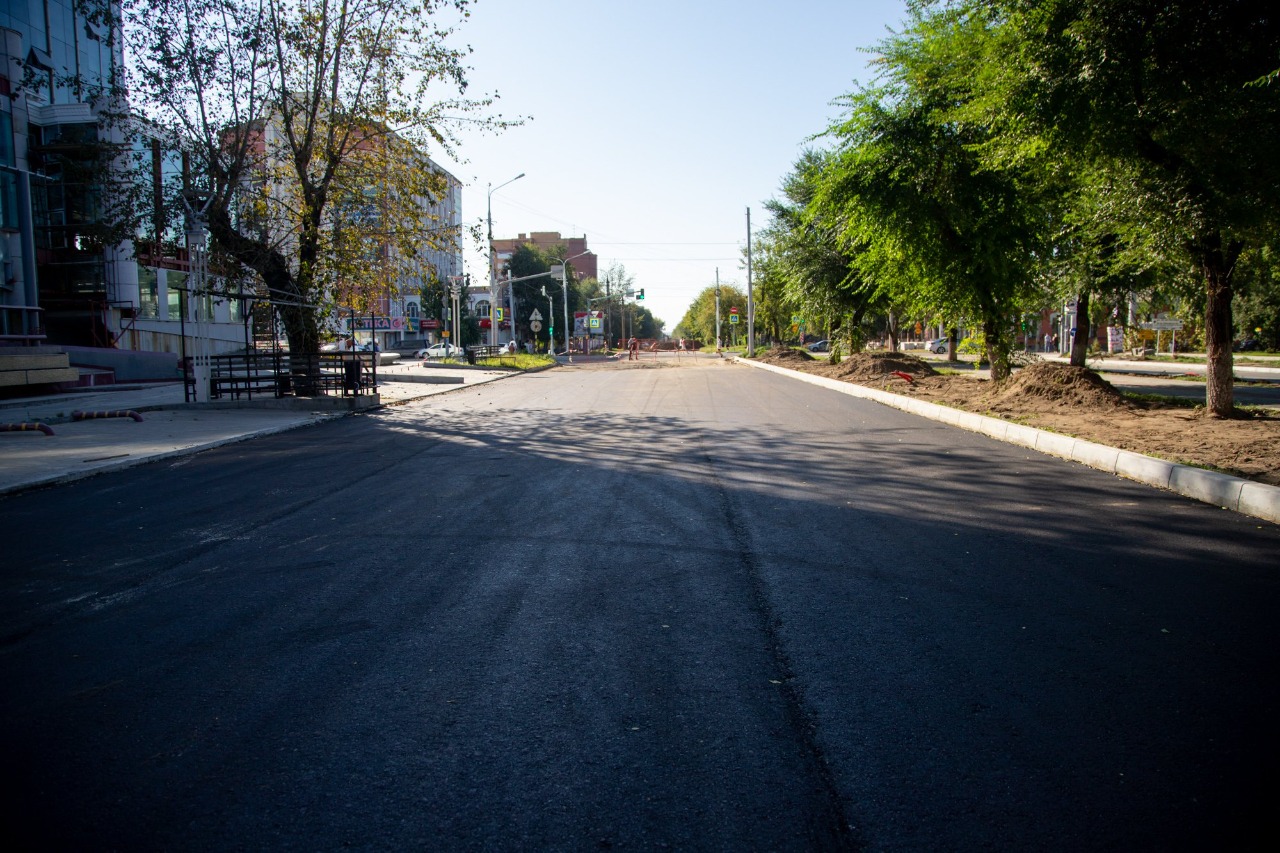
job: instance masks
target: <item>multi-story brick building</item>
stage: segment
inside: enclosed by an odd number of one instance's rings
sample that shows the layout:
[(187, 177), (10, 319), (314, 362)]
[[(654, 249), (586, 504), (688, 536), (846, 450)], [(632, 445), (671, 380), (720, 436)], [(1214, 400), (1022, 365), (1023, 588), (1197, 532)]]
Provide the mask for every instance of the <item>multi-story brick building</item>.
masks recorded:
[[(572, 259), (569, 264), (576, 279), (598, 278), (598, 257), (588, 249), (586, 237), (564, 237), (558, 232), (532, 232), (528, 234), (520, 233), (516, 238), (493, 238), (493, 275), (497, 281), (499, 305), (513, 311), (511, 289), (501, 284), (505, 277), (507, 264), (517, 249), (524, 245), (530, 245), (555, 257)], [(492, 295), (488, 282), (474, 282), (470, 290), (471, 310), (481, 318), (480, 327), (489, 335)], [(515, 338), (510, 323), (506, 319), (500, 324), (496, 337), (496, 343), (504, 343)]]
[(500, 280), (506, 263), (518, 247), (526, 244), (531, 245), (543, 251), (557, 253), (563, 248), (563, 256), (573, 258), (571, 265), (577, 279), (590, 278), (598, 278), (598, 257), (588, 250), (586, 236), (578, 237), (564, 237), (558, 232), (532, 232), (528, 234), (521, 233), (515, 238), (494, 238), (495, 273)]

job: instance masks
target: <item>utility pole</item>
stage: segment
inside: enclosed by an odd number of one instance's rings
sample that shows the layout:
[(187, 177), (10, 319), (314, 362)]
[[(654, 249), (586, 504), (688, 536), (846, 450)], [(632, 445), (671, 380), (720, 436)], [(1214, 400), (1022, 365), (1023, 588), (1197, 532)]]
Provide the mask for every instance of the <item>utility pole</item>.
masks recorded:
[(715, 270), (716, 281), (715, 292), (715, 335), (716, 339), (715, 343), (717, 355), (721, 352), (721, 292), (718, 271), (718, 266)]
[(612, 299), (611, 288), (612, 282), (611, 277), (606, 273), (605, 284), (606, 295), (605, 304), (606, 306), (604, 320), (605, 330), (605, 349), (607, 352), (610, 346), (611, 334), (611, 327), (610, 322), (612, 311)]
[(493, 238), (492, 214), (491, 200), (493, 193), (511, 183), (526, 176), (523, 172), (515, 177), (495, 187), (489, 183), (487, 191), (487, 230), (490, 296), (490, 345), (498, 345), (498, 323), (494, 321), (494, 311), (499, 305), (498, 284), (496, 262), (496, 255)]
[(747, 352), (747, 358), (754, 357), (755, 344), (754, 327), (754, 310), (752, 270), (751, 215), (750, 207), (746, 208), (747, 233)]

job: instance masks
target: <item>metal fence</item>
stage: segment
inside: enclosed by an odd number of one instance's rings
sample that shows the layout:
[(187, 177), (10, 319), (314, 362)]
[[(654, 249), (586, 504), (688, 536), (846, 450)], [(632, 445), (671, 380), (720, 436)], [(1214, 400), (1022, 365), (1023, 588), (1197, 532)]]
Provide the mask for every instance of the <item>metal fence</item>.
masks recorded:
[[(219, 355), (209, 357), (209, 399), (251, 399), (255, 397), (320, 396), (349, 396), (376, 393), (376, 353), (349, 352), (294, 354), (277, 351)], [(198, 399), (192, 359), (185, 360), (184, 373), (188, 399)]]

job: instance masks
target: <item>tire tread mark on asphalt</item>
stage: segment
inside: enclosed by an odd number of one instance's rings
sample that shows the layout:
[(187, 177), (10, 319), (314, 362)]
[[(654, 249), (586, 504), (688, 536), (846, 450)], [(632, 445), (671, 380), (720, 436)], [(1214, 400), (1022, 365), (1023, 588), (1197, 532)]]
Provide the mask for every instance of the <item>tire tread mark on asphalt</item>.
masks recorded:
[[(748, 580), (748, 595), (780, 677), (778, 688), (782, 696), (786, 720), (802, 747), (804, 760), (819, 784), (824, 802), (820, 804), (825, 824), (816, 828), (823, 849), (856, 851), (865, 849), (865, 845), (857, 837), (851, 822), (847, 819), (833, 771), (816, 739), (818, 727), (816, 716), (805, 703), (789, 656), (785, 650), (777, 629), (780, 623), (771, 605), (764, 583), (760, 561), (756, 555), (750, 530), (721, 479), (715, 478), (715, 490), (721, 514), (725, 520)], [(710, 471), (722, 467), (704, 446), (702, 456)]]

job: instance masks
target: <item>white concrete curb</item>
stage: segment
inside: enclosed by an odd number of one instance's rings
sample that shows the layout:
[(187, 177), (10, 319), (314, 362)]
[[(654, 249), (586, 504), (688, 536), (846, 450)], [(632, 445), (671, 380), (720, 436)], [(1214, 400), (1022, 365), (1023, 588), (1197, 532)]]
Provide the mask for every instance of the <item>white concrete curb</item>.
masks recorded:
[(952, 408), (909, 397), (739, 357), (735, 362), (767, 370), (852, 396), (870, 399), (891, 407), (1084, 465), (1146, 484), (1173, 491), (1186, 497), (1280, 524), (1280, 488), (1152, 457)]

